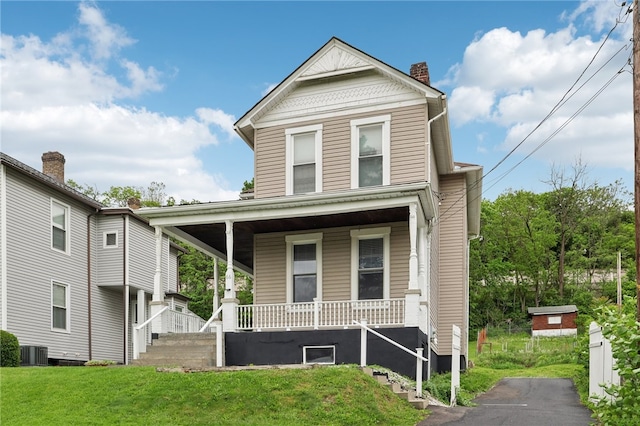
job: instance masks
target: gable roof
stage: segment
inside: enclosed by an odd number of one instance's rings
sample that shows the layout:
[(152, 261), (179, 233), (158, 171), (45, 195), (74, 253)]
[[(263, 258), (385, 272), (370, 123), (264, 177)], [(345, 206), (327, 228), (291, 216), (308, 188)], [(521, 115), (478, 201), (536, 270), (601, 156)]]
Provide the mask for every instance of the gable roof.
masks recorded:
[(23, 163), (4, 153), (0, 152), (0, 163), (34, 179), (40, 183), (46, 186), (62, 193), (95, 209), (100, 209), (104, 207), (101, 203), (79, 192), (67, 185)]
[(578, 310), (576, 305), (564, 305), (560, 306), (556, 306), (534, 307), (528, 307), (528, 314), (531, 315), (557, 314), (577, 312)]
[[(234, 124), (234, 129), (253, 151), (254, 147), (254, 131), (257, 121), (281, 102), (298, 87), (307, 82), (327, 78), (374, 71), (424, 96), (429, 107), (428, 112), (430, 119), (447, 112), (446, 95), (442, 92), (375, 58), (333, 36), (328, 42), (297, 68), (270, 92), (259, 101)], [(447, 143), (434, 143), (434, 147), (439, 173), (448, 173), (452, 171), (453, 165), (453, 159), (448, 119), (433, 120), (431, 127), (435, 140), (443, 140)]]

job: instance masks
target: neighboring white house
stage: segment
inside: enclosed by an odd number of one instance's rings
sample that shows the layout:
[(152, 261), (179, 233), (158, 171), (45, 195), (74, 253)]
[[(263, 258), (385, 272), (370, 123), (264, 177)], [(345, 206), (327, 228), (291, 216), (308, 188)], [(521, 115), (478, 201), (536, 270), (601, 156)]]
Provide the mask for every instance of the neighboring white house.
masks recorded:
[[(0, 328), (16, 335), (22, 348), (23, 364), (76, 364), (92, 359), (104, 359), (127, 364), (132, 356), (131, 329), (136, 322), (148, 318), (149, 306), (153, 294), (156, 265), (162, 269), (161, 289), (168, 293), (177, 291), (178, 271), (177, 257), (181, 249), (161, 233), (156, 239), (156, 230), (130, 208), (108, 208), (64, 184), (64, 157), (55, 151), (43, 154), (43, 171), (38, 171), (5, 154), (0, 152)], [(156, 259), (156, 243), (160, 251), (160, 261)]]
[[(282, 364), (312, 362), (358, 363), (360, 352), (360, 332), (354, 321), (364, 320), (381, 333), (408, 348), (424, 348), (431, 361), (431, 371), (449, 371), (452, 362), (466, 366), (468, 333), (468, 292), (469, 240), (479, 234), (482, 166), (453, 162), (446, 94), (431, 86), (426, 63), (415, 64), (408, 75), (333, 37), (236, 122), (235, 130), (254, 152), (255, 192), (242, 200), (146, 209), (137, 212), (166, 233), (191, 244), (208, 254), (227, 262), (227, 286), (222, 304), (226, 364)], [(380, 364), (409, 375), (415, 374), (415, 359), (381, 339), (370, 336), (368, 363)], [(243, 271), (254, 279), (254, 305), (238, 306), (233, 283), (233, 269)], [(457, 325), (463, 330), (461, 358), (452, 360), (452, 325)]]

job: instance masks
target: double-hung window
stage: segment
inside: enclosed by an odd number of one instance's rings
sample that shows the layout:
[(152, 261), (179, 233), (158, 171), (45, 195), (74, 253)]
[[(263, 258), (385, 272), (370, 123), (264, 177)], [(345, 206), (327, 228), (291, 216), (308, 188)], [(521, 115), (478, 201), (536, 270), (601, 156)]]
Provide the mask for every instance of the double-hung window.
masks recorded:
[(51, 200), (51, 231), (52, 229), (51, 240), (52, 248), (58, 250), (68, 253), (69, 233), (69, 206), (63, 204), (53, 200)]
[(361, 119), (351, 120), (351, 145), (352, 146), (351, 188), (358, 188), (390, 184), (390, 115), (379, 116)]
[(291, 235), (286, 237), (287, 255), (287, 303), (313, 302), (314, 298), (322, 299), (322, 233), (315, 234)]
[(322, 191), (322, 124), (308, 126), (288, 129), (285, 130), (286, 140), (286, 195), (320, 192)]
[(52, 329), (58, 331), (69, 331), (69, 290), (67, 285), (55, 282), (52, 282)]
[(389, 241), (390, 231), (389, 227), (370, 228), (351, 231), (352, 247), (351, 251), (352, 259), (352, 284), (351, 288), (353, 300), (389, 299), (390, 295), (389, 261), (390, 251)]

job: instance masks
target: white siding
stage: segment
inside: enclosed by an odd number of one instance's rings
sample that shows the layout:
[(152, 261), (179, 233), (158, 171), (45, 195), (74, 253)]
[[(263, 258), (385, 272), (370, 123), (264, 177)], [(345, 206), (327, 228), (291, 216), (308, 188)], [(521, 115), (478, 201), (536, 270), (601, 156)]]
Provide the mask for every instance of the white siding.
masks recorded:
[[(88, 356), (88, 314), (87, 217), (93, 210), (75, 200), (47, 188), (42, 188), (32, 180), (10, 168), (6, 168), (7, 174), (6, 190), (7, 204), (6, 208), (7, 232), (7, 275), (8, 295), (7, 330), (15, 334), (21, 345), (35, 345), (48, 347), (50, 358), (87, 360)], [(50, 209), (51, 197), (70, 207), (70, 225), (68, 230), (70, 238), (69, 255), (51, 249), (51, 228)], [(70, 297), (69, 307), (70, 311), (69, 333), (51, 332), (51, 284), (53, 280), (67, 285)]]

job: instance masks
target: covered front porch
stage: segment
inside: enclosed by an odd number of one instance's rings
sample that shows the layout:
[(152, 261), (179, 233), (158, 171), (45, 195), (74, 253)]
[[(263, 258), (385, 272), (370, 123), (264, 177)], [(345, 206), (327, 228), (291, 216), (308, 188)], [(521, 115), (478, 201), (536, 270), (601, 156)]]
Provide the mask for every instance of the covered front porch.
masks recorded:
[[(354, 321), (365, 319), (371, 327), (418, 327), (427, 335), (430, 328), (428, 310), (430, 295), (430, 223), (435, 211), (429, 183), (419, 183), (325, 193), (145, 209), (138, 211), (155, 227), (157, 236), (166, 233), (193, 246), (204, 253), (227, 263), (224, 294), (214, 298), (214, 303), (219, 299), (220, 315), (215, 315), (221, 322), (223, 332), (349, 329), (354, 327)], [(364, 299), (348, 294), (318, 290), (318, 295), (313, 300), (295, 303), (284, 295), (284, 284), (271, 292), (280, 294), (278, 303), (271, 303), (262, 296), (252, 305), (240, 305), (236, 297), (235, 272), (240, 271), (254, 279), (254, 289), (263, 290), (264, 279), (255, 276), (257, 236), (321, 231), (333, 229), (350, 229), (355, 227), (368, 229), (390, 223), (400, 228), (407, 237), (400, 254), (394, 253), (392, 257), (402, 271), (400, 282), (397, 277), (388, 278), (383, 297)], [(151, 304), (152, 332), (161, 332), (166, 329), (162, 315), (154, 316), (166, 306), (161, 286), (161, 267), (156, 268), (154, 297)], [(334, 286), (352, 287), (353, 278), (348, 271), (345, 277), (336, 275)], [(328, 246), (325, 242), (325, 250), (334, 253)], [(158, 254), (157, 265), (163, 261)]]

